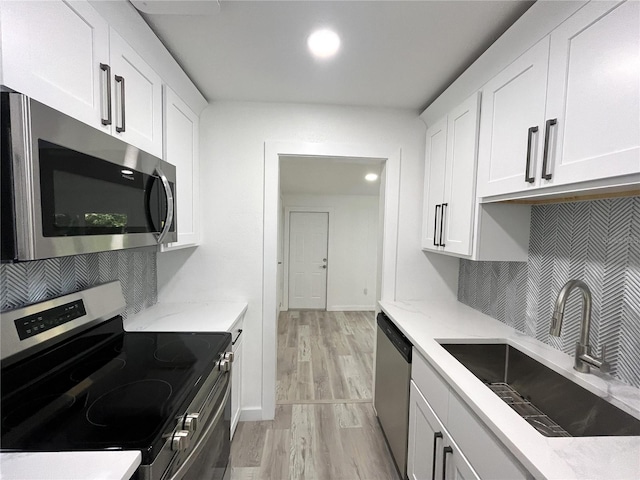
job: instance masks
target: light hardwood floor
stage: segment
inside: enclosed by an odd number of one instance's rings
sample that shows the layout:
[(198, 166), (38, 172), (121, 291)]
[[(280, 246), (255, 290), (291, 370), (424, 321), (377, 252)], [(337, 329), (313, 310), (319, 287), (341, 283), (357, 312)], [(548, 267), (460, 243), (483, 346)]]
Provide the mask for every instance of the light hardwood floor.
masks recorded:
[(300, 403), (308, 400), (314, 403), (325, 400), (338, 401), (356, 400), (371, 402), (372, 396), (374, 324), (374, 316), (372, 312), (287, 311), (281, 313), (278, 326), (278, 341), (276, 403)]
[(274, 421), (240, 422), (234, 436), (231, 453), (232, 480), (398, 480), (397, 474), (374, 412), (371, 401), (374, 330), (375, 324), (373, 312), (290, 311), (281, 313), (278, 326), (277, 406)]

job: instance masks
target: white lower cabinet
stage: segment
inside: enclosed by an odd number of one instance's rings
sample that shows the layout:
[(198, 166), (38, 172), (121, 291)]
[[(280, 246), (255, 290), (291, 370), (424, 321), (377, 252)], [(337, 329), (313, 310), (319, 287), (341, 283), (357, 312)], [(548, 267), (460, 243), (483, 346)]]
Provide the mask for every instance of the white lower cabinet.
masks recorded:
[(447, 479), (466, 480), (480, 478), (471, 466), (431, 408), (412, 380), (410, 394), (409, 429), (409, 444), (407, 473), (410, 480), (422, 480)]
[(231, 388), (231, 439), (232, 439), (240, 417), (241, 409), (242, 385), (242, 348), (243, 338), (242, 333), (243, 319), (240, 319), (232, 329), (232, 340), (233, 342), (232, 349), (234, 356), (232, 367)]
[(456, 395), (449, 387), (447, 383), (414, 349), (410, 395), (407, 473), (410, 480), (463, 480), (476, 479), (517, 480), (530, 478), (529, 474), (502, 444)]

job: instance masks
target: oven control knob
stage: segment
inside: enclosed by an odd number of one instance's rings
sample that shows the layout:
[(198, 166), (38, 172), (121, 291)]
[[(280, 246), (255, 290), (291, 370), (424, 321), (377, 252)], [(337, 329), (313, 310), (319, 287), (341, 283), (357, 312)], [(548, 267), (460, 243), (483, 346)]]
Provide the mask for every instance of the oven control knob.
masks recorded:
[(191, 414), (187, 414), (184, 419), (183, 426), (184, 430), (191, 432), (195, 432), (197, 430), (198, 426), (198, 421), (199, 415), (198, 413), (195, 413)]
[(189, 432), (185, 430), (181, 430), (174, 432), (171, 438), (171, 451), (182, 451), (188, 449), (190, 444), (189, 436)]
[(231, 362), (227, 359), (224, 358), (219, 361), (219, 370), (225, 372), (229, 372), (231, 369)]
[(234, 360), (234, 353), (232, 352), (226, 352), (224, 355), (224, 359), (228, 360), (229, 362), (233, 362)]

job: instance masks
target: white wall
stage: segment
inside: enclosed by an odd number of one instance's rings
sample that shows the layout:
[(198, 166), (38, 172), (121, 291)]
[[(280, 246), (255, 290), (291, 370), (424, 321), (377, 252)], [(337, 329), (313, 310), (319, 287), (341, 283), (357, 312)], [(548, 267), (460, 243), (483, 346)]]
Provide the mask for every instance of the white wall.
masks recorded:
[[(330, 224), (328, 244), (327, 308), (334, 311), (374, 310), (376, 305), (376, 276), (378, 225), (378, 196), (354, 195), (288, 195), (284, 194), (283, 199), (284, 207), (331, 207)], [(287, 258), (284, 267), (288, 268)]]
[(396, 299), (424, 299), (432, 296), (456, 298), (458, 260), (435, 254), (424, 254), (420, 248), (425, 126), (416, 113), (411, 111), (330, 106), (233, 102), (216, 102), (206, 108), (201, 115), (200, 132), (201, 144), (202, 244), (198, 248), (162, 253), (158, 259), (159, 301), (235, 300), (249, 302), (249, 307), (245, 319), (245, 361), (243, 388), (243, 418), (259, 418), (262, 402), (263, 317), (262, 313), (263, 229), (263, 196), (265, 141), (285, 141), (323, 143), (383, 143), (397, 145), (402, 149), (400, 185)]
[(278, 232), (277, 245), (278, 251), (277, 258), (278, 262), (277, 271), (277, 296), (278, 314), (282, 310), (284, 282), (284, 267), (285, 263), (284, 258), (284, 234), (285, 236), (284, 227), (284, 207), (282, 194), (278, 199)]

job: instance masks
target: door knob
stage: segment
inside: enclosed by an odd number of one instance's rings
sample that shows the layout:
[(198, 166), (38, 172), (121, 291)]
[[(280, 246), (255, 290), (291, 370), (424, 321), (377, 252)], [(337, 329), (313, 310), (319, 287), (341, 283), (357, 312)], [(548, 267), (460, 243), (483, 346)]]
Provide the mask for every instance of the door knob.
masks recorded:
[(322, 265), (321, 269), (322, 268), (325, 269), (328, 267), (326, 265)]
[(327, 262), (327, 258), (323, 258), (323, 262), (327, 263), (325, 262)]

